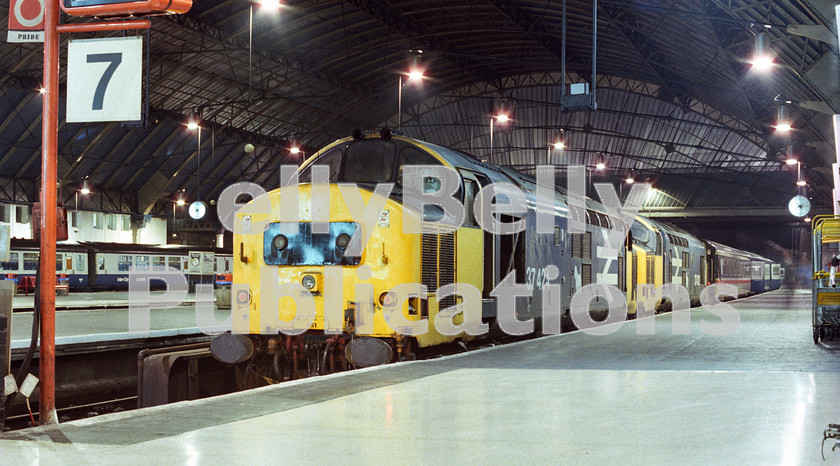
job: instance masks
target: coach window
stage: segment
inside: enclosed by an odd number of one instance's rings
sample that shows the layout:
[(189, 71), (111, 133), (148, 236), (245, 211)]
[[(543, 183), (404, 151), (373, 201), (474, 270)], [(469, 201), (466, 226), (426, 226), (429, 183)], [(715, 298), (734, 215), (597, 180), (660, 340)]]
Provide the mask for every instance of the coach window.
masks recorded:
[(118, 257), (118, 271), (125, 272), (129, 271), (132, 265), (132, 256), (124, 255)]
[(149, 256), (136, 256), (136, 260), (135, 265), (137, 270), (148, 270), (149, 268)]
[(312, 179), (311, 168), (315, 165), (325, 165), (329, 167), (329, 181), (334, 182), (338, 181), (339, 177), (342, 151), (338, 148), (335, 148), (320, 156), (306, 167), (299, 175), (298, 181), (301, 183), (311, 183)]
[(10, 260), (0, 263), (0, 269), (8, 271), (17, 271), (19, 263), (19, 256), (17, 252), (10, 252), (9, 259)]
[(155, 270), (162, 270), (166, 269), (166, 261), (164, 256), (153, 256), (153, 262), (152, 264)]
[(62, 254), (56, 254), (56, 271), (60, 273), (63, 269), (63, 259)]
[(177, 270), (181, 270), (181, 258), (176, 256), (175, 257), (171, 256), (169, 257), (168, 258), (168, 263), (170, 268), (173, 268)]
[(38, 253), (23, 253), (23, 270), (37, 270), (38, 262)]

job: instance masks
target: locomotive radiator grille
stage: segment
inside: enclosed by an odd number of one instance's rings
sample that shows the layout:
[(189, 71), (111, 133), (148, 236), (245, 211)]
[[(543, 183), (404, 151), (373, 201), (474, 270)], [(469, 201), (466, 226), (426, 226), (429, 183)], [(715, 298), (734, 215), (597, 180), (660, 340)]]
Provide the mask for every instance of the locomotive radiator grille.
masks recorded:
[(654, 284), (655, 270), (655, 257), (647, 257), (646, 262), (647, 269), (646, 270), (646, 283), (650, 284)]
[(572, 258), (591, 259), (591, 232), (586, 232), (584, 233), (575, 233), (571, 235), (572, 239)]
[(422, 238), (422, 263), (421, 276), (422, 284), (426, 286), (429, 293), (433, 293), (437, 288), (437, 235), (423, 233)]
[(588, 285), (592, 283), (592, 264), (582, 264), (581, 269), (581, 287)]
[[(453, 233), (439, 235), (440, 244), (439, 255), (439, 262), (438, 266), (439, 276), (438, 287), (450, 284), (455, 283), (455, 260), (456, 256), (455, 245), (455, 234)], [(448, 296), (440, 301), (440, 309), (456, 304), (453, 296)]]
[[(426, 286), (429, 294), (434, 294), (439, 287), (455, 282), (455, 259), (456, 255), (455, 240), (455, 233), (439, 234), (422, 234), (422, 267), (421, 274), (422, 284)], [(454, 298), (450, 296), (441, 301), (440, 308), (454, 305)]]

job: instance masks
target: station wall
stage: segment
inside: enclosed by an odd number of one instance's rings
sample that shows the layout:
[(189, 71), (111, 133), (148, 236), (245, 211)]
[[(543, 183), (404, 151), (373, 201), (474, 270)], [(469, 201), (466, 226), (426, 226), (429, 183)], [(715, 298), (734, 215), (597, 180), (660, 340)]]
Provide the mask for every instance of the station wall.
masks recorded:
[[(162, 218), (146, 217), (141, 224), (132, 224), (130, 214), (68, 210), (68, 235), (70, 241), (81, 241), (104, 242), (150, 244), (167, 244), (167, 227), (166, 220)], [(0, 223), (10, 224), (11, 238), (29, 239), (33, 238), (31, 222), (31, 208), (27, 205), (0, 204)]]

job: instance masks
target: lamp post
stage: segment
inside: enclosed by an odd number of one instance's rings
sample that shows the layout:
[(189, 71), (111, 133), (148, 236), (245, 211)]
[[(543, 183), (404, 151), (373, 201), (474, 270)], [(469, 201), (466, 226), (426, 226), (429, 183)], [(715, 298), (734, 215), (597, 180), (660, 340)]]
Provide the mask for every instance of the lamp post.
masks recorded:
[(506, 123), (509, 119), (509, 115), (506, 113), (500, 113), (496, 115), (491, 115), (490, 120), (490, 148), (489, 153), (488, 162), (492, 163), (493, 145), (494, 121), (497, 120), (501, 123)]
[(419, 69), (413, 69), (408, 72), (406, 83), (404, 83), (402, 74), (399, 75), (398, 92), (398, 120), (397, 129), (401, 129), (402, 103), (402, 92), (403, 86), (409, 82), (421, 82), (424, 78), (424, 72)]

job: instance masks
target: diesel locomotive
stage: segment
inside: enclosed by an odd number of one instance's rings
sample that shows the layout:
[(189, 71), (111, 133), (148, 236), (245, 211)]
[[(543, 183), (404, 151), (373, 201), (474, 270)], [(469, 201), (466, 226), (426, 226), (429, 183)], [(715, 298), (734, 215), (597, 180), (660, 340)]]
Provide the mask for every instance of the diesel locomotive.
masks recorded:
[[(232, 363), (251, 361), (248, 369), (278, 380), (350, 367), (363, 367), (411, 358), (419, 348), (472, 339), (478, 334), (467, 329), (467, 305), (479, 310), (481, 328), (497, 332), (507, 311), (519, 322), (535, 320), (534, 331), (541, 331), (542, 317), (550, 315), (566, 328), (575, 322), (570, 315), (572, 297), (591, 284), (609, 285), (620, 293), (629, 319), (635, 317), (637, 285), (680, 284), (696, 305), (706, 284), (747, 280), (762, 267), (762, 292), (780, 284), (777, 265), (758, 256), (745, 259), (751, 267), (730, 266), (731, 248), (700, 240), (677, 227), (637, 215), (628, 218), (587, 197), (574, 204), (559, 186), (548, 199), (538, 196), (535, 178), (446, 147), (389, 133), (358, 133), (334, 142), (307, 160), (297, 171), (297, 181), (251, 201), (236, 213), (233, 262), (233, 295), (234, 333), (218, 337), (211, 348), (219, 359)], [(445, 229), (447, 211), (431, 205), (418, 206), (410, 200), (414, 188), (432, 192), (441, 189), (440, 180), (414, 169), (418, 167), (445, 167), (456, 174), (452, 195), (464, 209), (464, 215)], [(482, 207), (487, 187), (496, 186), (494, 202), (519, 200), (524, 209), (511, 208), (488, 214)], [(609, 315), (610, 300), (597, 295), (588, 302), (588, 318), (595, 323)], [(517, 286), (514, 309), (500, 307), (499, 285)], [(550, 233), (536, 230), (538, 213), (550, 212), (553, 223)], [(519, 225), (504, 235), (485, 227), (491, 220), (507, 226)], [(297, 331), (279, 331), (274, 322), (303, 324)], [(617, 248), (608, 238), (616, 229), (626, 233)], [(457, 333), (440, 331), (439, 321), (463, 330)], [(399, 331), (425, 321), (424, 332)], [(408, 232), (404, 225), (422, 225), (420, 230)], [(557, 292), (554, 297), (542, 296), (550, 286)], [(657, 303), (660, 310), (668, 308), (668, 299)], [(454, 293), (451, 284), (467, 285)], [(581, 224), (570, 229), (571, 219)]]

